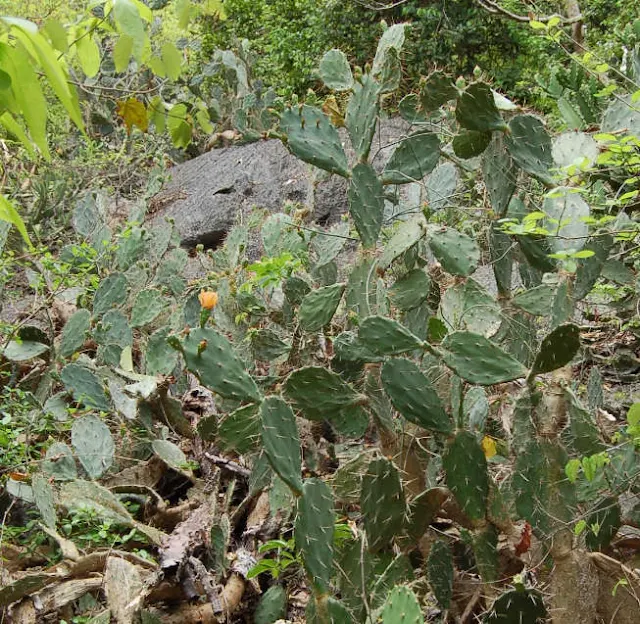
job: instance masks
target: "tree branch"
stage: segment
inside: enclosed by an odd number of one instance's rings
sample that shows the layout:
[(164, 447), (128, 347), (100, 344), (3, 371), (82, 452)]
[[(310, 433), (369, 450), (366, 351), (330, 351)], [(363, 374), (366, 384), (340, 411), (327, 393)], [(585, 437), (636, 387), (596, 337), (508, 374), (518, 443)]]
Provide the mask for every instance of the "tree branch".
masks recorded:
[(484, 9), (493, 14), (499, 14), (521, 23), (527, 23), (533, 20), (543, 23), (547, 23), (553, 18), (559, 18), (562, 24), (574, 24), (583, 20), (583, 16), (580, 14), (572, 16), (567, 18), (561, 15), (557, 14), (546, 16), (527, 16), (515, 14), (504, 8), (497, 2), (493, 0), (476, 0), (477, 4)]

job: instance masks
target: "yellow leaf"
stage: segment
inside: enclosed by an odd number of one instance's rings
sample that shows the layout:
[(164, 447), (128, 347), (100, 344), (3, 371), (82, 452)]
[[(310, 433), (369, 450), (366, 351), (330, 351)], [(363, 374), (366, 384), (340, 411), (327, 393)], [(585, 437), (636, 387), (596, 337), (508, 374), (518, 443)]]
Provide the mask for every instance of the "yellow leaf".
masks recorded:
[(493, 457), (497, 454), (496, 443), (494, 439), (488, 436), (484, 436), (481, 445), (484, 452), (486, 458), (489, 459)]
[(118, 100), (117, 105), (117, 113), (123, 120), (127, 128), (128, 133), (130, 133), (133, 127), (136, 126), (145, 133), (148, 128), (148, 118), (146, 109), (143, 103), (135, 98), (129, 98), (126, 100)]

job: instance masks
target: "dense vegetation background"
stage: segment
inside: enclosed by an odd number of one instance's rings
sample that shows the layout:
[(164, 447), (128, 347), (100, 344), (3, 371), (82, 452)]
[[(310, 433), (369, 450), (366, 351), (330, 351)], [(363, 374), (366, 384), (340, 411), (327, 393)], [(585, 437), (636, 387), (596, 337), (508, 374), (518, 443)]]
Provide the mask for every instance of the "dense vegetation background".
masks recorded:
[[(617, 0), (527, 4), (517, 0), (402, 1), (268, 0), (125, 0), (0, 2), (0, 114), (3, 185), (0, 201), (0, 607), (3, 621), (22, 622), (375, 622), (636, 622), (640, 616), (640, 384), (638, 198), (640, 184), (640, 17), (634, 4)], [(308, 205), (286, 203), (273, 215), (258, 207), (239, 218), (217, 249), (185, 246), (174, 223), (150, 224), (175, 165), (220, 147), (259, 147), (273, 138), (308, 167), (315, 186), (331, 175), (341, 179), (349, 212), (327, 226), (316, 224)], [(371, 145), (390, 119), (407, 131), (380, 155)]]

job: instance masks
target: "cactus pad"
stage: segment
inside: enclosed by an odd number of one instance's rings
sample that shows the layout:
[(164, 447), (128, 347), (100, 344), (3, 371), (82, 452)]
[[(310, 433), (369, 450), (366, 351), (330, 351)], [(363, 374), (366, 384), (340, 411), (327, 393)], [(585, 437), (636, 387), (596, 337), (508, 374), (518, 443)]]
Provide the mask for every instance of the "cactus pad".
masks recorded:
[(360, 403), (365, 398), (356, 392), (337, 375), (328, 369), (321, 367), (305, 367), (292, 372), (284, 383), (284, 393), (288, 400), (292, 402), (296, 408), (302, 410), (305, 417), (314, 420), (328, 418), (335, 412), (345, 407)]
[(505, 624), (513, 622), (517, 622), (520, 624), (536, 624), (546, 621), (547, 613), (542, 596), (539, 592), (533, 589), (527, 589), (521, 588), (508, 591), (502, 594), (494, 603), (490, 611), (485, 617), (483, 621), (487, 624)]
[(429, 245), (434, 255), (445, 271), (453, 275), (467, 276), (474, 272), (478, 265), (480, 258), (480, 251), (476, 242), (470, 237), (451, 228), (445, 227), (430, 228), (429, 235)]
[(494, 95), (489, 85), (480, 82), (472, 84), (458, 97), (456, 109), (456, 119), (461, 126), (468, 130), (480, 133), (489, 133), (493, 131), (504, 131), (507, 127), (495, 103)]
[(421, 348), (423, 342), (398, 322), (384, 316), (370, 316), (363, 320), (360, 326), (358, 338), (360, 343), (370, 352), (377, 355), (396, 355)]
[(301, 452), (300, 441), (294, 413), (286, 403), (278, 397), (273, 396), (265, 399), (262, 404), (260, 411), (262, 427), (262, 439), (264, 448), (270, 463), (274, 470), (297, 496), (302, 492), (301, 463)]
[(570, 363), (580, 347), (580, 330), (578, 326), (573, 324), (565, 324), (557, 327), (543, 339), (535, 359), (531, 372), (531, 376), (547, 373), (562, 367)]
[(350, 212), (364, 247), (372, 247), (376, 244), (382, 224), (384, 209), (384, 194), (382, 185), (373, 167), (367, 163), (360, 163), (353, 168), (349, 192), (349, 202)]
[(303, 486), (302, 495), (298, 500), (298, 507), (295, 525), (295, 537), (296, 545), (302, 556), (304, 566), (310, 581), (316, 592), (328, 592), (332, 570), (334, 530), (335, 519), (333, 498), (329, 486), (317, 477), (305, 481)]
[(387, 598), (381, 613), (382, 624), (424, 624), (424, 620), (419, 603), (414, 593), (407, 586), (397, 586), (392, 591)]
[(347, 57), (341, 50), (333, 49), (325, 53), (320, 63), (319, 70), (320, 77), (327, 88), (338, 91), (347, 91), (352, 88), (354, 81)]
[(545, 184), (553, 184), (553, 179), (549, 171), (554, 166), (552, 154), (552, 146), (551, 139), (546, 131), (542, 122), (539, 118), (531, 115), (517, 115), (509, 122), (510, 134), (506, 139), (506, 144), (512, 158), (518, 166), (531, 175), (538, 178)]
[(475, 333), (461, 331), (452, 333), (446, 336), (441, 345), (444, 350), (443, 356), (444, 362), (458, 374), (464, 380), (474, 384), (483, 385), (492, 385), (525, 377), (527, 372), (525, 367), (517, 360), (483, 336)]
[(402, 358), (388, 360), (384, 365), (381, 374), (382, 383), (396, 410), (402, 414), (404, 418), (428, 430), (443, 433), (450, 433), (452, 429), (452, 423), (431, 383), (412, 361)]
[(454, 564), (453, 557), (450, 546), (444, 541), (438, 540), (432, 544), (427, 561), (427, 571), (429, 583), (439, 605), (443, 609), (448, 609), (450, 605), (453, 593), (454, 569)]
[(460, 431), (453, 439), (449, 441), (442, 460), (447, 486), (451, 491), (462, 509), (471, 520), (480, 520), (486, 516), (486, 505), (489, 488), (489, 479), (485, 455), (474, 434), (466, 431)]
[(187, 336), (180, 342), (180, 349), (184, 356), (187, 368), (198, 377), (202, 384), (223, 397), (240, 401), (258, 402), (261, 397), (254, 380), (247, 374), (245, 365), (238, 357), (232, 345), (222, 334), (211, 328), (199, 328), (191, 330)]
[(429, 132), (420, 131), (404, 139), (397, 147), (386, 166), (382, 174), (382, 184), (405, 184), (421, 180), (436, 167), (440, 158), (440, 143), (437, 135)]
[(401, 533), (407, 509), (403, 490), (399, 474), (394, 464), (385, 458), (380, 458), (371, 461), (362, 482), (361, 499), (361, 509), (370, 550), (375, 552), (387, 547), (393, 539)]
[(287, 137), (287, 145), (291, 152), (300, 159), (326, 171), (346, 177), (350, 176), (347, 159), (341, 145), (341, 141), (337, 131), (331, 124), (329, 118), (319, 109), (306, 105), (296, 108), (288, 108), (282, 115), (280, 122), (280, 128)]
[(345, 119), (345, 123), (355, 152), (359, 160), (364, 161), (368, 156), (376, 126), (379, 110), (379, 104), (380, 86), (369, 74), (365, 74), (359, 82), (355, 84), (352, 95), (348, 104)]

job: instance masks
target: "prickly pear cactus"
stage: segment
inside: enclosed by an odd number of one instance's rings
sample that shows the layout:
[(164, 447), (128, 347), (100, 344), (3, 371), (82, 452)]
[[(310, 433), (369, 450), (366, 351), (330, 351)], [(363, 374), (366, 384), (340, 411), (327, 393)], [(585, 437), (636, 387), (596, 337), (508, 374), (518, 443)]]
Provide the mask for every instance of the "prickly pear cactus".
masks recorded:
[(333, 541), (335, 520), (334, 503), (330, 488), (321, 479), (313, 478), (305, 481), (302, 492), (298, 500), (298, 507), (295, 525), (295, 537), (296, 545), (302, 556), (304, 567), (315, 592), (322, 594), (328, 592), (332, 570), (333, 556)]
[(486, 505), (489, 488), (489, 479), (485, 455), (474, 434), (461, 430), (448, 444), (442, 462), (445, 473), (447, 485), (455, 497), (458, 503), (467, 516), (473, 520), (480, 520), (486, 516)]
[(383, 457), (372, 461), (369, 465), (367, 472), (363, 477), (361, 495), (361, 509), (367, 534), (369, 548), (373, 551), (378, 551), (388, 546), (395, 537), (400, 534), (407, 510), (405, 500), (404, 493), (398, 472), (393, 463)]
[(205, 386), (224, 397), (240, 401), (259, 402), (261, 397), (253, 378), (247, 374), (244, 364), (237, 355), (232, 345), (222, 334), (211, 328), (197, 328), (189, 331), (188, 335), (181, 340), (175, 336), (171, 344), (182, 352), (188, 369), (196, 375)]
[(453, 557), (450, 546), (444, 541), (438, 540), (432, 544), (427, 561), (427, 570), (429, 583), (439, 605), (443, 609), (448, 609), (450, 605), (453, 593), (454, 569), (454, 564)]
[(424, 620), (419, 603), (415, 595), (408, 587), (402, 586), (398, 586), (391, 591), (383, 607), (381, 614), (382, 624), (424, 624)]
[(262, 428), (262, 440), (265, 451), (272, 467), (280, 477), (292, 490), (297, 495), (301, 494), (303, 486), (301, 474), (301, 462), (300, 441), (293, 411), (281, 398), (271, 396), (265, 399), (262, 404), (260, 409)]

